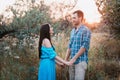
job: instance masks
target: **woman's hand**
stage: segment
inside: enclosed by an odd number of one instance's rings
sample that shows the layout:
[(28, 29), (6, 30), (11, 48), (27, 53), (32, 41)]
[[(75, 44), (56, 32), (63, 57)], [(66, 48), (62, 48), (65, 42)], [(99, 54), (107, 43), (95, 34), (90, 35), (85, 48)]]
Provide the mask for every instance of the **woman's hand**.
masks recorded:
[(57, 61), (56, 60), (57, 65), (61, 67), (64, 67), (65, 66), (64, 63)]
[(70, 66), (72, 66), (72, 63), (69, 61), (65, 61), (65, 65)]

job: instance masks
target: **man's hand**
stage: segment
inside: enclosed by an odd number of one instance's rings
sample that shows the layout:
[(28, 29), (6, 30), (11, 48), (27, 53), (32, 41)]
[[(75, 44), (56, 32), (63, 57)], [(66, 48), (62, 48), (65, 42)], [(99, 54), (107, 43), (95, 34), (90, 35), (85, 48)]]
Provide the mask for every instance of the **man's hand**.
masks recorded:
[(76, 60), (77, 59), (73, 59), (73, 57), (69, 62), (69, 66), (72, 66)]

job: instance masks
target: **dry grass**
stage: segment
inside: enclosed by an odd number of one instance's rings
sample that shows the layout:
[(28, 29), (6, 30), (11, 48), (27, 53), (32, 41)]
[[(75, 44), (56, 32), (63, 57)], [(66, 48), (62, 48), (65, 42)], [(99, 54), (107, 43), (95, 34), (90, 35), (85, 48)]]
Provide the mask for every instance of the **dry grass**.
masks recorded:
[[(0, 80), (37, 80), (38, 65), (39, 61), (38, 56), (37, 47), (32, 47), (34, 46), (29, 45), (29, 40), (26, 46), (20, 46), (20, 42), (17, 40), (10, 37), (9, 37), (2, 40), (1, 39), (0, 46), (0, 61), (1, 59), (0, 66), (0, 71), (1, 77), (0, 75)], [(86, 75), (86, 80), (120, 80), (120, 40), (112, 39), (110, 39), (108, 34), (104, 33), (93, 33), (92, 35), (90, 47), (89, 54), (89, 60), (88, 69)], [(56, 51), (60, 57), (61, 56), (64, 59), (66, 51), (68, 45), (69, 37), (67, 37), (64, 33), (60, 33), (54, 37), (53, 38), (53, 43), (55, 46)], [(69, 80), (68, 77), (68, 67), (63, 68), (59, 66), (57, 66), (57, 80)], [(14, 44), (16, 43), (17, 45)]]
[[(119, 80), (118, 77), (119, 79), (120, 73), (120, 48), (119, 50), (120, 44), (120, 40), (112, 39), (111, 39), (109, 34), (103, 33), (93, 33), (92, 36), (91, 44), (89, 55), (89, 61), (88, 72), (88, 76), (94, 75), (93, 77), (93, 80), (115, 80)], [(89, 79), (87, 80), (92, 80), (92, 79), (90, 79), (91, 77), (89, 77)]]

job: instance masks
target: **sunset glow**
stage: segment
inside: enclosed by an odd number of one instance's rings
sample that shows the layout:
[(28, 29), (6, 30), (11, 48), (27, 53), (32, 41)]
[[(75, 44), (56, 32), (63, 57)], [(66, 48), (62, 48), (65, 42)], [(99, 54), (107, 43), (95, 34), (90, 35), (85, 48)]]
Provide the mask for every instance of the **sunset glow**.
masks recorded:
[[(67, 12), (65, 11), (62, 12), (63, 14), (68, 13), (72, 14), (70, 13), (76, 10), (82, 10), (84, 12), (84, 16), (86, 20), (88, 23), (91, 23), (98, 22), (96, 23), (100, 22), (100, 18), (101, 16), (98, 11), (97, 8), (96, 4), (95, 4), (94, 0), (77, 0), (77, 4), (76, 5), (72, 10)], [(60, 14), (60, 12), (57, 12), (52, 3), (52, 2), (56, 2), (56, 4), (63, 3), (64, 1), (64, 4), (68, 4), (73, 3), (74, 5), (73, 1), (74, 3), (74, 0), (45, 0), (46, 4), (51, 6), (52, 4), (52, 8), (53, 12), (56, 12), (58, 14), (54, 15), (56, 18), (57, 19), (61, 17)]]
[(96, 4), (95, 4), (94, 0), (78, 0), (78, 2), (76, 6), (76, 8), (82, 10), (84, 12), (86, 20), (90, 23), (96, 22), (100, 22), (100, 18), (101, 16), (98, 11), (97, 8)]
[[(64, 16), (69, 13), (70, 15), (72, 11), (73, 13), (74, 10), (78, 10), (78, 9), (83, 11), (84, 13), (85, 20), (89, 23), (100, 22), (100, 18), (101, 16), (98, 11), (96, 6), (94, 0), (77, 0), (77, 4), (76, 5), (73, 9), (69, 11), (65, 10), (63, 12), (57, 11), (53, 3), (53, 2), (57, 4), (58, 6), (61, 2), (61, 4), (67, 4), (67, 5), (71, 4), (75, 4), (74, 1), (75, 0), (44, 0), (46, 5), (50, 6), (51, 11), (52, 9), (51, 16), (51, 17), (55, 17), (57, 19), (61, 18), (61, 14)], [(3, 13), (3, 12), (7, 6), (11, 5), (16, 2), (14, 1), (16, 0), (0, 0), (0, 14)], [(41, 0), (36, 0), (36, 2), (39, 2)], [(61, 7), (60, 5), (59, 7)]]

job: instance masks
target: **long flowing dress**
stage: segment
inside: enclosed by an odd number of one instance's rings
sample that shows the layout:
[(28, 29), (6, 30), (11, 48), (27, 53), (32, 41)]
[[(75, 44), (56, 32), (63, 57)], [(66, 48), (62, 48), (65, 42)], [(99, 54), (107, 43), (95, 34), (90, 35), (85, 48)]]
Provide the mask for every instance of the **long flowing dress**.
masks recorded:
[(41, 49), (41, 54), (42, 52), (40, 61), (39, 65), (38, 76), (38, 80), (56, 80), (56, 72), (55, 61), (56, 53), (53, 48), (54, 47), (47, 48), (49, 47), (42, 46)]

